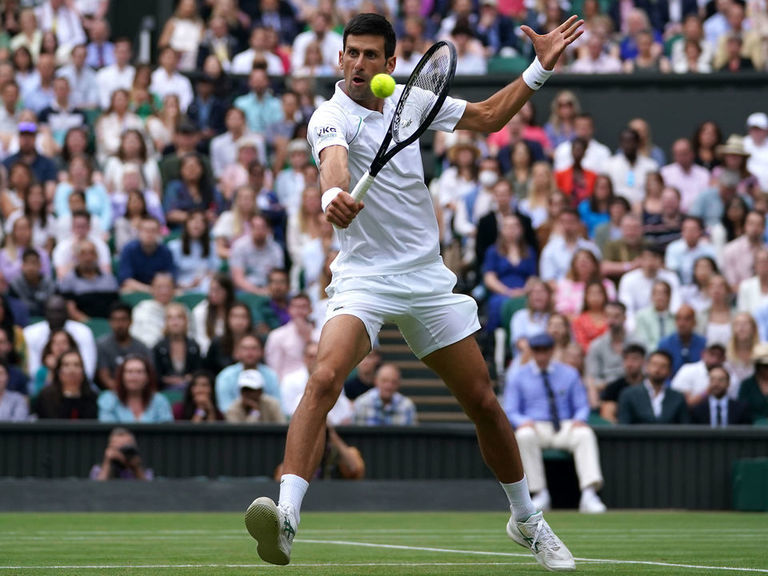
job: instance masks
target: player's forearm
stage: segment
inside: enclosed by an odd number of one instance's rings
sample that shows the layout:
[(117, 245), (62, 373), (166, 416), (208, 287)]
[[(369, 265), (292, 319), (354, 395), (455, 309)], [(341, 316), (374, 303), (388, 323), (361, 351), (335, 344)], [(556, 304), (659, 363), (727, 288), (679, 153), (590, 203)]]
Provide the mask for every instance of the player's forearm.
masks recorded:
[(521, 77), (517, 79), (482, 102), (476, 103), (468, 103), (464, 114), (455, 129), (469, 130), (484, 132), (496, 132), (502, 129), (532, 96), (535, 92), (525, 84)]
[[(321, 189), (323, 191), (336, 187), (349, 192), (350, 176), (347, 164), (347, 157), (346, 150), (340, 147), (332, 147), (323, 151), (321, 155), (320, 173), (319, 173)], [(339, 150), (334, 150), (334, 148), (339, 148)]]

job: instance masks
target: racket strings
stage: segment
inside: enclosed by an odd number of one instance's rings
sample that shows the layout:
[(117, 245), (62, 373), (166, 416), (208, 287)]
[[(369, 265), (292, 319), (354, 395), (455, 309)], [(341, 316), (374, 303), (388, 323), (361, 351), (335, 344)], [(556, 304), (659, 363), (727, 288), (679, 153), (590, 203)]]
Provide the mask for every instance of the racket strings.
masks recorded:
[(403, 142), (415, 133), (422, 125), (438, 101), (439, 96), (451, 79), (452, 56), (449, 46), (442, 46), (434, 52), (431, 56), (410, 79), (404, 90), (404, 94), (396, 111), (392, 129), (392, 135), (395, 142)]

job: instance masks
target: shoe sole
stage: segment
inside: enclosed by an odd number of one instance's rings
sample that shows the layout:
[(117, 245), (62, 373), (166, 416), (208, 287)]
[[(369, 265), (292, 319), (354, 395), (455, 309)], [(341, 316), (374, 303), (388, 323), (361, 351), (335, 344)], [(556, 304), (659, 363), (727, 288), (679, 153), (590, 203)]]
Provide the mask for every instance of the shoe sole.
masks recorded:
[(508, 522), (506, 526), (506, 532), (509, 538), (522, 547), (531, 552), (535, 559), (541, 566), (550, 571), (571, 571), (575, 570), (575, 563), (562, 566), (549, 566), (544, 563), (543, 559), (536, 555), (526, 541), (519, 533), (519, 532), (512, 528), (511, 524)]
[(290, 557), (280, 548), (279, 543), (280, 538), (278, 509), (274, 502), (268, 497), (259, 497), (248, 508), (245, 515), (245, 524), (249, 533), (258, 543), (257, 550), (260, 558), (266, 562), (277, 565), (287, 565), (290, 561)]

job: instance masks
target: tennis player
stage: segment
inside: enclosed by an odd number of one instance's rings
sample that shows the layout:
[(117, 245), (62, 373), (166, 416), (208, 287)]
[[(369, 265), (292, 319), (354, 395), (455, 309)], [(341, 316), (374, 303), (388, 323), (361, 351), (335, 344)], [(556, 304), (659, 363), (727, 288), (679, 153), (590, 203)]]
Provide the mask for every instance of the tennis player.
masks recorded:
[[(575, 565), (573, 557), (532, 504), (513, 430), (494, 394), (486, 365), (473, 335), (480, 327), (474, 300), (452, 292), (457, 278), (444, 265), (439, 252), (438, 227), (430, 195), (425, 185), (419, 143), (415, 142), (393, 157), (379, 173), (364, 203), (355, 201), (348, 192), (369, 167), (387, 131), (403, 87), (384, 100), (373, 96), (369, 84), (374, 74), (394, 72), (396, 38), (390, 22), (377, 14), (360, 14), (346, 25), (339, 61), (344, 77), (336, 86), (335, 94), (314, 113), (309, 124), (308, 138), (319, 166), (325, 218), (339, 228), (340, 251), (332, 266), (333, 279), (329, 289), (328, 317), (320, 338), (317, 364), (289, 427), (278, 504), (265, 497), (255, 499), (246, 513), (246, 527), (257, 541), (260, 558), (274, 564), (287, 564), (300, 518), (300, 508), (310, 480), (322, 456), (326, 416), (340, 394), (346, 377), (368, 352), (384, 321), (396, 323), (416, 356), (441, 377), (475, 425), (482, 455), (507, 494), (512, 514), (505, 530), (514, 541), (532, 551), (537, 561), (550, 570), (571, 570)], [(564, 49), (582, 34), (582, 23), (573, 16), (552, 32), (540, 36), (527, 26), (520, 27), (533, 43), (537, 57), (522, 76), (483, 102), (473, 103), (448, 97), (429, 128), (448, 132), (458, 129), (487, 133), (499, 131), (548, 78)]]

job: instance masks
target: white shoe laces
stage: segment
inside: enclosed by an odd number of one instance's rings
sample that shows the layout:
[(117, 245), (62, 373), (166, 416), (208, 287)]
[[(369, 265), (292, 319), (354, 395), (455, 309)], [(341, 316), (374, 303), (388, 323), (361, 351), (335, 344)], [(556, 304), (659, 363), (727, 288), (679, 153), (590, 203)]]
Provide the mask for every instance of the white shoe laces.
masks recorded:
[(544, 546), (546, 550), (559, 550), (559, 545), (554, 534), (542, 517), (538, 520), (531, 547), (535, 549), (538, 542), (541, 542)]

